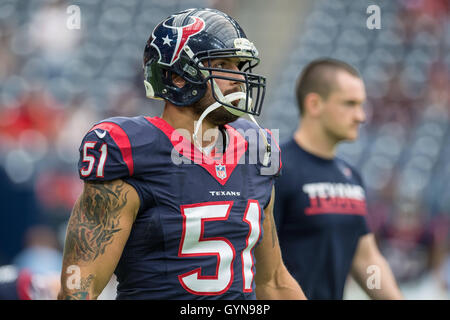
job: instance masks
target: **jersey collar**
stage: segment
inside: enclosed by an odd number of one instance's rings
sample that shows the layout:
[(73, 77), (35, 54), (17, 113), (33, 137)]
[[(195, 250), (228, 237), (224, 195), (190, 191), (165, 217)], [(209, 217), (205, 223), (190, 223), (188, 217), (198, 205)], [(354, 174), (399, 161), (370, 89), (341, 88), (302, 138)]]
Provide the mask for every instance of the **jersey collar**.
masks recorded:
[(228, 125), (224, 126), (229, 138), (225, 153), (219, 158), (214, 158), (203, 153), (189, 140), (183, 136), (167, 122), (163, 119), (159, 117), (145, 117), (148, 121), (164, 133), (170, 141), (177, 152), (183, 156), (189, 159), (194, 163), (204, 168), (215, 179), (222, 185), (225, 185), (234, 170), (242, 157), (248, 149), (248, 143), (242, 135), (235, 129)]

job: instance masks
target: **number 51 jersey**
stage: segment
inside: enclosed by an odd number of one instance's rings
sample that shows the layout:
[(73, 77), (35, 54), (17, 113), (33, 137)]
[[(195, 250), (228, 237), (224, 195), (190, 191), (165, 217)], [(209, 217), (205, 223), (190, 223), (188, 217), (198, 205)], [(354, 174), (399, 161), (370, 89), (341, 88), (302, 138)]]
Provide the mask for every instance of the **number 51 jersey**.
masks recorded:
[(224, 153), (214, 157), (214, 150), (210, 156), (205, 156), (166, 121), (157, 117), (152, 118), (140, 116), (132, 118), (119, 117), (107, 119), (93, 126), (84, 138), (80, 147), (79, 174), (84, 181), (104, 181), (121, 179), (135, 188), (140, 198), (140, 208), (115, 272), (118, 280), (117, 299), (255, 299), (255, 264), (254, 249), (262, 237), (263, 210), (269, 203), (274, 179), (278, 174), (281, 166), (279, 150), (268, 131), (263, 132), (272, 151), (266, 167), (261, 163), (266, 150), (259, 128), (246, 120), (240, 119), (225, 127), (228, 142)]

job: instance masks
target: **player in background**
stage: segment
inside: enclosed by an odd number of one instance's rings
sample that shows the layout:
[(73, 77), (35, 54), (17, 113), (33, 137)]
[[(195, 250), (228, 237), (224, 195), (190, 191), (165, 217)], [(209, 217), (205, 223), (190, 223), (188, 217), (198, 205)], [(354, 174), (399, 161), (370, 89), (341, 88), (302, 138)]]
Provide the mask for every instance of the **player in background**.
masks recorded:
[[(166, 100), (162, 117), (118, 117), (105, 120), (93, 126), (83, 139), (80, 149), (79, 173), (84, 182), (84, 190), (73, 208), (66, 235), (59, 299), (94, 299), (101, 293), (114, 271), (118, 279), (117, 299), (303, 299), (304, 295), (299, 285), (288, 272), (282, 261), (273, 218), (273, 182), (280, 169), (279, 152), (273, 144), (271, 135), (256, 124), (252, 116), (260, 113), (265, 90), (265, 78), (251, 72), (259, 62), (257, 49), (247, 38), (238, 23), (222, 12), (211, 9), (189, 9), (166, 18), (153, 31), (145, 47), (144, 58), (145, 87), (148, 97)], [(247, 113), (254, 122), (237, 118)], [(77, 274), (80, 281), (72, 281)]]
[(336, 148), (341, 141), (354, 141), (358, 136), (359, 126), (367, 119), (362, 105), (366, 98), (364, 84), (357, 71), (346, 63), (331, 59), (321, 59), (312, 62), (303, 70), (296, 83), (296, 93), (301, 119), (299, 125), (292, 138), (280, 145), (282, 153), (283, 171), (275, 186), (277, 196), (274, 212), (283, 257), (287, 267), (302, 287), (308, 299), (342, 299), (346, 279), (349, 272), (369, 296), (374, 299), (402, 299), (401, 294), (388, 264), (379, 251), (373, 234), (368, 228), (366, 221), (367, 212), (364, 185), (359, 173), (350, 165), (336, 156)]

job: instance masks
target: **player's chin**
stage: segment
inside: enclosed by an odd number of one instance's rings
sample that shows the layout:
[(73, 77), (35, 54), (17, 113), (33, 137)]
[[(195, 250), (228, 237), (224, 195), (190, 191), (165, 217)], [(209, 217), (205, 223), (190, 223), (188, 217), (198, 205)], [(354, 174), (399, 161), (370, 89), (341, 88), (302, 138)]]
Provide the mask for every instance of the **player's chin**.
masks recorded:
[(354, 141), (357, 140), (359, 132), (358, 131), (358, 130), (353, 131), (352, 129), (352, 131), (347, 133), (345, 141), (346, 140), (352, 142), (350, 141)]
[(235, 121), (240, 117), (238, 116), (233, 114), (228, 111), (225, 108), (221, 107), (217, 109), (208, 114), (207, 119), (213, 124), (219, 126), (227, 124)]
[(355, 141), (358, 137), (358, 131), (352, 130), (342, 130), (339, 132), (335, 132), (335, 137), (337, 141), (345, 141), (350, 142)]

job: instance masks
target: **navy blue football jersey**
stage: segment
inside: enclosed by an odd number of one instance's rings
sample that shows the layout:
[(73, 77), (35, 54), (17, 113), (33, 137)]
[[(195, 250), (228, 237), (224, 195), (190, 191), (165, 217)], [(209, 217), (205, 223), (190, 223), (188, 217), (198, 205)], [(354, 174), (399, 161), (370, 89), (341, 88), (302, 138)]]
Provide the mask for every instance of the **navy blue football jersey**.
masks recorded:
[(140, 198), (141, 205), (127, 242), (115, 272), (118, 282), (117, 299), (255, 299), (254, 284), (255, 264), (254, 249), (262, 237), (263, 209), (269, 204), (274, 178), (280, 170), (280, 154), (268, 131), (264, 131), (272, 150), (270, 161), (265, 167), (261, 160), (266, 149), (257, 127), (248, 121), (240, 119), (229, 125), (225, 125), (227, 140), (226, 148), (220, 156), (204, 156), (192, 143), (160, 117), (151, 118), (142, 116), (132, 118), (118, 117), (105, 120), (95, 125), (85, 136), (80, 147), (79, 174), (84, 181), (101, 181), (121, 179), (135, 188)]
[(324, 159), (307, 152), (292, 139), (281, 145), (283, 166), (282, 174), (275, 184), (275, 205), (274, 212), (283, 259), (287, 268), (299, 283), (308, 299), (342, 299), (345, 282), (351, 266), (359, 238), (369, 232), (366, 220), (367, 213), (364, 187), (361, 179), (357, 172), (348, 164), (339, 158), (329, 159)]

